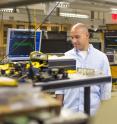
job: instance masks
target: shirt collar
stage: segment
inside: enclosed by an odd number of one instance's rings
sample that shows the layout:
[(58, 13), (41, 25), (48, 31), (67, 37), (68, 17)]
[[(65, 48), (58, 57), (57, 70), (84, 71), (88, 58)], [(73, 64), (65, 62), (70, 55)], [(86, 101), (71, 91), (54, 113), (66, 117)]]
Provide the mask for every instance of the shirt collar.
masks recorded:
[[(91, 50), (92, 50), (93, 46), (92, 44), (89, 44), (88, 51), (89, 54)], [(79, 54), (80, 50), (74, 48), (74, 50), (77, 54), (78, 52)]]

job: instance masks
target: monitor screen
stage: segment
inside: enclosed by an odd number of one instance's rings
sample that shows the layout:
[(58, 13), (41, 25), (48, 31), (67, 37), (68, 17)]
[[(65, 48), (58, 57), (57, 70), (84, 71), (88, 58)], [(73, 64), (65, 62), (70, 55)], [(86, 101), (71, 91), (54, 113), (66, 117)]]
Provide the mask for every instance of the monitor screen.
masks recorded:
[(93, 46), (95, 48), (101, 51), (101, 42), (90, 42)]
[(41, 31), (36, 31), (35, 33), (35, 30), (23, 29), (8, 29), (7, 42), (7, 49), (6, 53), (7, 53), (9, 59), (12, 60), (28, 60), (29, 58), (29, 56), (31, 52), (37, 50), (35, 51), (40, 51), (41, 41)]
[(114, 54), (106, 54), (109, 61), (110, 62), (114, 62)]
[(112, 50), (110, 49), (117, 50), (117, 31), (108, 31), (104, 33), (104, 38), (105, 50), (109, 49)]
[(42, 35), (41, 50), (41, 52), (46, 53), (63, 53), (71, 49), (72, 47), (72, 45), (70, 41), (67, 41), (67, 32), (61, 31), (46, 31), (48, 32), (43, 32)]

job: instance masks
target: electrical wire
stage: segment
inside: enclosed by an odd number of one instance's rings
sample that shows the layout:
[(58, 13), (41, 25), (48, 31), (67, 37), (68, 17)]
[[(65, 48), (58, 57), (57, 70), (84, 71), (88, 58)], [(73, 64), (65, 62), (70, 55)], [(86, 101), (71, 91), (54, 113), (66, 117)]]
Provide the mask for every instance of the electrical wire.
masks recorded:
[[(2, 10), (1, 12), (1, 21), (0, 25), (1, 29), (3, 28), (3, 18), (4, 14)], [(0, 32), (2, 36), (2, 30)], [(3, 50), (4, 52), (4, 48), (3, 46)], [(1, 57), (4, 57), (4, 53), (3, 56)]]
[(50, 16), (60, 3), (59, 1), (50, 12), (44, 19), (39, 27), (36, 28), (36, 30), (40, 28), (46, 21)]

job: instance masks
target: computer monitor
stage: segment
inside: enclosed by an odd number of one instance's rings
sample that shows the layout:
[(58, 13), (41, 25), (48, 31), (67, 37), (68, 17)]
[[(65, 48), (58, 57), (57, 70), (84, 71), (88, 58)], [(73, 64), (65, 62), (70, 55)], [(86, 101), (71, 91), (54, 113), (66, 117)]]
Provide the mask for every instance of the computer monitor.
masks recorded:
[(49, 31), (45, 32), (47, 31), (44, 32), (43, 30), (42, 35), (41, 50), (41, 52), (46, 53), (55, 53), (53, 54), (59, 53), (63, 53), (71, 49), (72, 47), (72, 45), (70, 41), (67, 41), (67, 32), (63, 31)]
[(7, 42), (7, 46), (6, 53), (8, 57), (8, 59), (13, 60), (28, 60), (29, 58), (29, 56), (31, 52), (37, 50), (35, 51), (40, 51), (41, 43), (41, 37), (42, 33), (39, 29), (39, 31), (36, 31), (32, 29), (28, 30), (30, 29), (8, 29)]
[(113, 50), (117, 50), (117, 30), (112, 30), (114, 31), (105, 31), (104, 36), (104, 42), (105, 50), (110, 50), (108, 49)]

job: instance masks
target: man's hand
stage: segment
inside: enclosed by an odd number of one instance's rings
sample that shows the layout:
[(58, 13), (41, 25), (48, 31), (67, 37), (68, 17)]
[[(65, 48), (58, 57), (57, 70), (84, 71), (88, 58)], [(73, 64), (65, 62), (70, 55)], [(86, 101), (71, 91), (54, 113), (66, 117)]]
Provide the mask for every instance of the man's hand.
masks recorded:
[(61, 107), (63, 106), (64, 95), (60, 94), (57, 94), (56, 97), (56, 99), (60, 101)]

